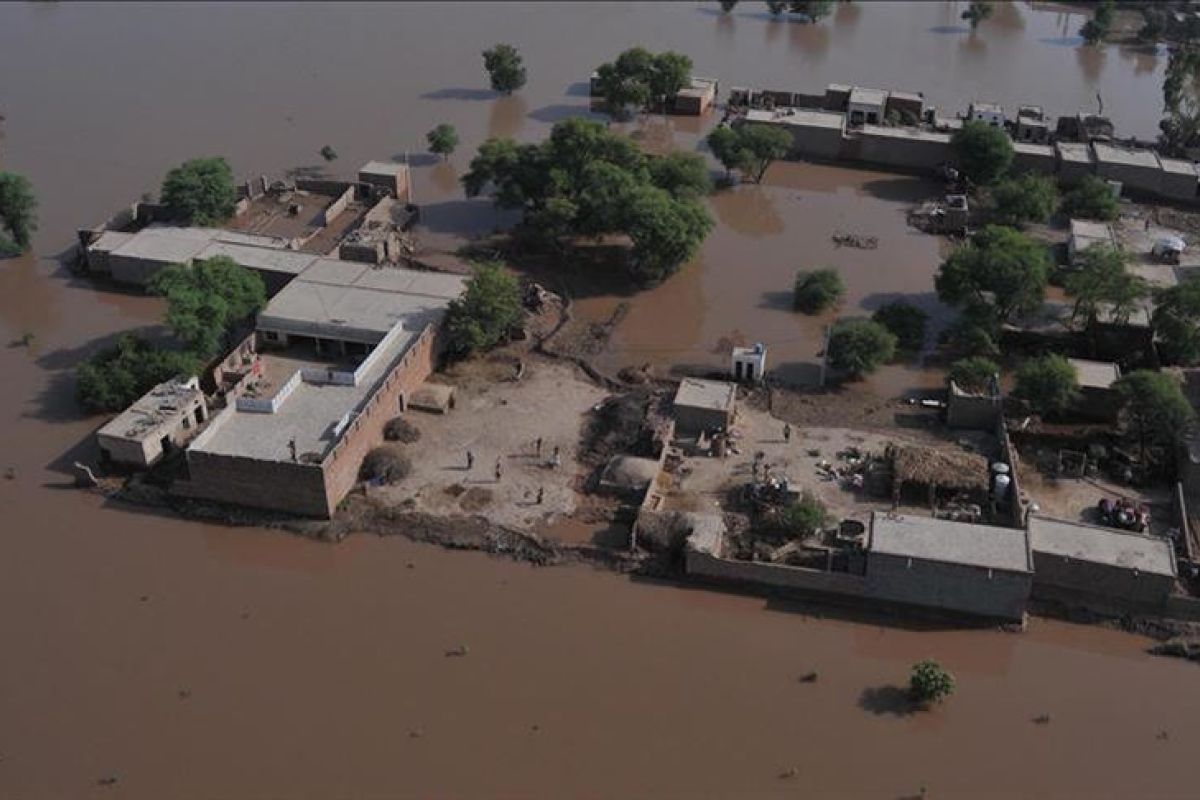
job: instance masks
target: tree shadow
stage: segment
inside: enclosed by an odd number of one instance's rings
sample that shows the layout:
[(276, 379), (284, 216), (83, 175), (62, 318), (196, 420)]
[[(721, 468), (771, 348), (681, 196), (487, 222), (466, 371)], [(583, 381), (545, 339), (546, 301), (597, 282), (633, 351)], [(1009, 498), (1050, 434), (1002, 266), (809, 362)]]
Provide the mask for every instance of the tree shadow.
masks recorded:
[(939, 316), (953, 317), (951, 311), (941, 304), (934, 292), (905, 293), (899, 292), (876, 292), (863, 297), (859, 302), (860, 306), (867, 311), (872, 312), (889, 303), (897, 301), (901, 301), (917, 307), (929, 314), (927, 336), (937, 327), (936, 323)]
[(875, 716), (889, 716), (901, 718), (910, 716), (921, 710), (921, 706), (913, 701), (906, 689), (898, 686), (887, 685), (878, 687), (870, 687), (863, 690), (859, 697), (858, 702), (859, 707)]
[(762, 297), (757, 307), (763, 309), (786, 311), (792, 311), (793, 307), (794, 293), (790, 291), (768, 291), (763, 293)]
[(500, 96), (500, 93), (489, 89), (480, 89), (461, 87), (451, 87), (437, 90), (420, 95), (421, 99), (441, 100), (485, 101), (495, 99)]
[(396, 162), (403, 163), (407, 161), (408, 165), (415, 168), (432, 166), (441, 162), (441, 157), (432, 153), (422, 152), (415, 152), (411, 153), (402, 153), (393, 155), (391, 161)]
[(596, 120), (602, 116), (590, 108), (585, 106), (566, 104), (551, 104), (527, 113), (528, 117), (537, 121), (551, 124), (572, 117), (582, 117)]
[(569, 97), (591, 97), (591, 86), (590, 81), (578, 81), (569, 84), (564, 91), (564, 94)]
[(288, 168), (284, 171), (285, 178), (289, 180), (306, 179), (320, 179), (327, 178), (328, 174), (324, 165), (301, 165)]
[(862, 191), (873, 198), (892, 202), (915, 203), (933, 196), (938, 196), (943, 193), (941, 187), (931, 181), (916, 176), (898, 176), (868, 181), (861, 185)]
[(466, 235), (490, 230), (496, 227), (507, 228), (519, 219), (517, 212), (497, 210), (491, 201), (485, 198), (449, 200), (423, 205), (419, 228), (432, 233), (461, 234)]
[(937, 34), (961, 34), (970, 32), (969, 26), (963, 25), (941, 25), (930, 27), (927, 31)]

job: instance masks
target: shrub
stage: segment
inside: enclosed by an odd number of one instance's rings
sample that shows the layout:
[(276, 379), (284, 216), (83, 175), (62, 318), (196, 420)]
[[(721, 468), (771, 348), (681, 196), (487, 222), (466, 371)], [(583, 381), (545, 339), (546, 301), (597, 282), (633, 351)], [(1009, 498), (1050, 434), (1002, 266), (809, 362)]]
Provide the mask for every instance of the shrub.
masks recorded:
[(778, 531), (792, 538), (798, 538), (810, 535), (822, 529), (830, 518), (826, 507), (813, 493), (806, 491), (798, 501), (779, 508), (775, 516), (774, 525)]
[(1019, 226), (1030, 222), (1043, 223), (1052, 215), (1058, 203), (1058, 194), (1053, 179), (1048, 176), (1028, 172), (1019, 176), (1007, 178), (999, 182), (991, 191), (995, 220), (1001, 224)]
[(1013, 159), (1013, 144), (1006, 132), (985, 122), (968, 120), (952, 137), (951, 146), (958, 164), (964, 175), (977, 185), (989, 185), (996, 182), (1007, 170)]
[(923, 347), (928, 319), (928, 314), (920, 308), (901, 300), (896, 300), (883, 305), (873, 314), (872, 319), (885, 327), (895, 335), (902, 350), (919, 351)]
[(411, 473), (412, 467), (411, 460), (398, 445), (383, 445), (373, 449), (364, 457), (360, 470), (360, 477), (364, 480), (374, 480), (388, 484), (395, 483), (405, 478)]
[(838, 273), (832, 269), (825, 268), (814, 271), (801, 271), (797, 273), (794, 286), (793, 306), (795, 310), (810, 314), (818, 313), (832, 307), (845, 293), (844, 285)]
[(233, 214), (236, 201), (236, 192), (231, 168), (224, 158), (214, 157), (189, 160), (180, 166), (169, 171), (164, 180), (161, 192), (162, 201), (178, 219), (193, 225), (214, 225), (222, 222)]
[(1044, 416), (1060, 414), (1072, 406), (1078, 397), (1078, 382), (1075, 368), (1065, 357), (1055, 354), (1049, 354), (1039, 358), (1028, 360), (1017, 369), (1013, 395), (1026, 401), (1034, 412)]
[(998, 375), (1000, 370), (998, 364), (988, 358), (976, 356), (960, 359), (951, 365), (947, 378), (962, 390), (967, 392), (978, 393), (986, 391), (992, 377)]
[(450, 352), (458, 356), (466, 356), (476, 351), (491, 348), (500, 342), (522, 319), (523, 311), (518, 282), (501, 264), (484, 263), (477, 266), (464, 294), (450, 302), (445, 324)]
[(195, 354), (163, 349), (142, 338), (132, 334), (123, 334), (114, 346), (99, 352), (82, 362), (77, 369), (76, 399), (85, 410), (92, 412), (113, 412), (123, 410), (156, 385), (176, 377), (186, 377), (195, 373), (203, 363)]
[(910, 680), (909, 692), (914, 701), (923, 704), (939, 702), (953, 693), (955, 689), (955, 681), (953, 676), (933, 660), (923, 660), (913, 665)]
[(397, 417), (388, 421), (384, 427), (383, 433), (385, 440), (407, 444), (416, 443), (420, 438), (420, 431), (409, 421), (401, 417)]
[(1070, 217), (1109, 221), (1116, 219), (1119, 212), (1119, 203), (1110, 186), (1105, 180), (1093, 175), (1087, 175), (1078, 184), (1064, 195), (1062, 204), (1063, 210)]
[(860, 318), (840, 321), (833, 328), (827, 350), (827, 361), (830, 367), (854, 377), (870, 373), (894, 357), (897, 341), (895, 335), (878, 323), (868, 319)]

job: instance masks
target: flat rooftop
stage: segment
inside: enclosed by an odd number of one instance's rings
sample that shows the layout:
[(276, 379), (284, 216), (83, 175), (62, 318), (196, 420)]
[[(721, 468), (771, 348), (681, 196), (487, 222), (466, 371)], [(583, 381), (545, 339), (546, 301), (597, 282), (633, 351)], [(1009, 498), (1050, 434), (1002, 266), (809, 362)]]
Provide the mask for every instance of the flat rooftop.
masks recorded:
[(1032, 572), (1028, 545), (1028, 536), (1025, 530), (973, 524), (931, 518), (873, 512), (868, 547), (869, 552), (1014, 572)]
[(110, 252), (115, 255), (169, 263), (188, 263), (214, 243), (280, 250), (286, 247), (286, 242), (278, 237), (264, 236), (213, 228), (169, 226), (154, 224), (132, 234), (121, 234), (126, 238), (122, 239), (118, 236), (103, 235), (92, 247), (117, 244)]
[(972, 102), (970, 108), (973, 113), (986, 113), (1003, 114), (1003, 108), (998, 104), (990, 102)]
[(408, 166), (405, 163), (397, 162), (371, 161), (361, 166), (358, 171), (359, 175), (372, 175), (393, 177), (407, 170)]
[(1167, 173), (1195, 177), (1197, 176), (1196, 164), (1190, 161), (1181, 159), (1164, 158), (1160, 156), (1159, 162), (1163, 171)]
[(1090, 220), (1071, 219), (1069, 223), (1071, 237), (1077, 240), (1076, 248), (1091, 246), (1093, 244), (1106, 244), (1116, 246), (1116, 240), (1114, 230), (1109, 224)]
[(1109, 164), (1157, 170), (1160, 166), (1158, 157), (1153, 151), (1118, 147), (1110, 144), (1095, 142), (1093, 146), (1097, 163), (1102, 164)]
[(782, 124), (806, 127), (814, 127), (841, 130), (844, 124), (844, 115), (839, 112), (831, 112), (792, 108), (784, 110), (776, 110), (752, 109), (747, 112), (745, 119), (749, 122)]
[(855, 86), (850, 92), (849, 103), (853, 104), (870, 105), (883, 105), (886, 101), (888, 94), (886, 90)]
[(948, 145), (952, 137), (952, 134), (926, 130), (914, 127), (898, 127), (871, 125), (863, 125), (860, 134), (895, 139), (904, 139), (916, 141), (925, 141)]
[(175, 379), (158, 384), (98, 431), (98, 435), (138, 442), (143, 441), (165, 425), (172, 424), (189, 411), (197, 401), (202, 400), (202, 393), (195, 378), (185, 379)]
[(1091, 164), (1093, 160), (1093, 156), (1090, 146), (1084, 143), (1062, 142), (1056, 142), (1054, 146), (1061, 160), (1067, 162), (1085, 164)]
[(692, 408), (699, 408), (724, 412), (733, 409), (736, 399), (736, 385), (728, 382), (686, 378), (681, 381), (674, 400), (674, 405)]
[(197, 254), (196, 258), (204, 260), (219, 256), (226, 256), (245, 268), (298, 275), (310, 266), (318, 257), (318, 255), (286, 249), (228, 242), (218, 240), (212, 242)]
[(1034, 515), (1029, 518), (1029, 530), (1031, 546), (1034, 551), (1082, 561), (1166, 576), (1175, 577), (1175, 567), (1171, 544), (1165, 539), (1121, 530), (1064, 521)]
[(402, 320), (419, 329), (429, 322), (439, 319), (450, 301), (461, 294), (465, 287), (465, 280), (461, 276), (366, 264), (327, 258), (318, 258), (296, 278), (271, 299), (258, 318), (258, 329), (308, 336), (375, 343)]
[(1024, 155), (1039, 156), (1053, 158), (1056, 153), (1052, 145), (1029, 142), (1013, 142), (1013, 148), (1015, 153)]
[(1085, 388), (1109, 389), (1120, 377), (1120, 369), (1116, 363), (1082, 359), (1068, 358), (1068, 362), (1075, 368), (1079, 386)]

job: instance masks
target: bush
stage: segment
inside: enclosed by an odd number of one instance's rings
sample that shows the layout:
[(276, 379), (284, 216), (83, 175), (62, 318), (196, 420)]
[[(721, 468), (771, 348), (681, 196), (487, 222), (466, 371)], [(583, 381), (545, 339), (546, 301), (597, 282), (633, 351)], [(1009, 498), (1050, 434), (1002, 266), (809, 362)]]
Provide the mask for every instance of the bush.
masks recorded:
[(791, 538), (799, 538), (813, 534), (822, 529), (830, 518), (825, 506), (813, 493), (806, 491), (798, 501), (778, 509), (774, 521), (774, 528)]
[(1004, 175), (1013, 159), (1013, 148), (1012, 141), (1004, 130), (981, 121), (968, 121), (952, 136), (951, 147), (958, 165), (965, 176), (974, 183), (980, 185), (991, 185)]
[(897, 337), (899, 348), (910, 351), (920, 351), (924, 345), (928, 315), (925, 311), (907, 302), (898, 300), (883, 305), (873, 314), (872, 319), (885, 327)]
[(522, 319), (523, 311), (518, 280), (497, 263), (484, 263), (477, 266), (464, 294), (450, 303), (445, 324), (450, 352), (458, 356), (466, 356), (476, 351), (491, 348), (500, 342)]
[(206, 226), (221, 223), (233, 214), (236, 202), (236, 191), (230, 166), (224, 158), (214, 157), (189, 160), (180, 166), (169, 171), (163, 183), (161, 194), (162, 201), (178, 219), (192, 225)]
[(1078, 397), (1078, 382), (1075, 367), (1064, 357), (1054, 353), (1024, 362), (1017, 370), (1013, 395), (1026, 401), (1034, 412), (1043, 416), (1061, 414), (1073, 405)]
[(360, 471), (360, 479), (365, 480), (373, 480), (389, 484), (398, 482), (411, 474), (412, 466), (410, 459), (398, 445), (383, 445), (373, 449), (364, 457)]
[(978, 393), (986, 391), (992, 378), (1000, 373), (999, 365), (994, 361), (988, 358), (975, 356), (961, 359), (951, 365), (947, 378), (965, 392)]
[(894, 357), (897, 340), (895, 335), (878, 323), (868, 319), (859, 318), (840, 321), (834, 326), (827, 348), (827, 361), (830, 367), (855, 377), (870, 373)]
[(0, 170), (0, 255), (4, 255), (6, 250), (10, 255), (14, 249), (19, 253), (30, 246), (32, 234), (37, 230), (37, 201), (29, 181), (21, 175)]
[(92, 412), (114, 412), (123, 410), (156, 385), (173, 378), (190, 376), (200, 368), (202, 361), (195, 354), (161, 349), (145, 339), (132, 334), (120, 336), (115, 346), (106, 349), (85, 360), (77, 369), (76, 399), (85, 410)]
[(819, 313), (833, 306), (845, 293), (844, 285), (839, 275), (835, 270), (826, 268), (813, 271), (801, 271), (797, 273), (794, 285), (793, 306), (795, 310), (810, 314)]
[(1064, 195), (1062, 205), (1064, 213), (1071, 217), (1107, 221), (1115, 220), (1119, 213), (1119, 203), (1110, 186), (1105, 180), (1093, 175), (1087, 175), (1079, 183)]
[(401, 417), (397, 417), (390, 420), (385, 424), (383, 432), (384, 438), (388, 441), (409, 444), (417, 442), (420, 438), (420, 431), (409, 421)]
[(955, 681), (953, 676), (933, 660), (923, 660), (913, 665), (911, 674), (909, 691), (913, 700), (922, 704), (927, 704), (939, 702), (953, 693), (955, 689)]
[(1001, 224), (1017, 226), (1032, 222), (1043, 223), (1052, 215), (1058, 203), (1058, 194), (1053, 178), (1028, 172), (1016, 177), (1006, 178), (997, 184), (991, 191), (995, 220)]

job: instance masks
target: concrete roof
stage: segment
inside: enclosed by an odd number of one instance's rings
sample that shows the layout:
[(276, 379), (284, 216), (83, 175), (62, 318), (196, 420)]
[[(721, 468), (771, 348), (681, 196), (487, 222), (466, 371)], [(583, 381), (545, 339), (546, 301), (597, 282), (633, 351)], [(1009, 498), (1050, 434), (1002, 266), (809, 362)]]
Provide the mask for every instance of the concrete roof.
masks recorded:
[(1053, 158), (1055, 154), (1055, 151), (1052, 145), (1029, 142), (1013, 142), (1013, 148), (1016, 153), (1027, 155), (1041, 156)]
[(155, 227), (151, 226), (139, 231), (123, 244), (111, 252), (115, 255), (167, 263), (188, 263), (214, 240), (216, 232), (214, 228)]
[(361, 175), (366, 174), (387, 176), (391, 177), (399, 174), (407, 169), (407, 165), (401, 162), (370, 161), (359, 168), (358, 173)]
[(861, 129), (862, 134), (897, 139), (904, 139), (935, 142), (949, 144), (953, 134), (925, 130), (917, 127), (895, 126), (863, 125)]
[(868, 551), (896, 556), (1014, 572), (1032, 572), (1026, 530), (979, 525), (925, 517), (907, 516), (872, 512)]
[(135, 234), (116, 231), (110, 231), (106, 230), (87, 248), (90, 250), (112, 252), (130, 240)]
[(1152, 151), (1119, 147), (1096, 141), (1093, 145), (1097, 163), (1146, 168), (1156, 170), (1160, 168), (1158, 156)]
[(850, 93), (849, 103), (865, 105), (883, 105), (886, 101), (888, 93), (884, 90), (864, 87), (854, 86)]
[(1114, 382), (1120, 378), (1120, 369), (1116, 363), (1082, 359), (1068, 358), (1068, 362), (1075, 368), (1079, 386), (1085, 388), (1109, 389)]
[(1076, 240), (1076, 249), (1082, 249), (1097, 244), (1103, 244), (1116, 247), (1115, 233), (1110, 225), (1106, 223), (1087, 220), (1070, 219), (1070, 236)]
[(1197, 175), (1196, 164), (1188, 160), (1165, 158), (1160, 156), (1159, 160), (1162, 170), (1167, 173), (1183, 175), (1193, 177)]
[(195, 377), (184, 379), (177, 378), (159, 384), (137, 400), (120, 414), (102, 427), (97, 433), (101, 436), (138, 442), (157, 436), (157, 432), (165, 426), (173, 425), (197, 403), (203, 396)]
[(895, 99), (924, 102), (924, 97), (921, 93), (902, 91), (892, 91), (888, 93), (890, 99)]
[(685, 378), (681, 381), (674, 400), (674, 405), (720, 411), (728, 411), (733, 409), (736, 401), (736, 385), (730, 382)]
[(971, 102), (970, 109), (971, 113), (980, 112), (1003, 114), (1003, 108), (998, 104), (990, 102)]
[(1035, 552), (1050, 554), (1087, 562), (1173, 577), (1176, 573), (1170, 542), (1164, 539), (1116, 529), (1081, 524), (1032, 515), (1029, 520), (1030, 545)]
[(844, 115), (839, 112), (831, 112), (801, 109), (788, 109), (787, 113), (760, 109), (751, 109), (746, 114), (745, 119), (749, 122), (782, 124), (809, 127), (816, 127), (840, 130), (844, 124)]
[(1082, 163), (1091, 164), (1093, 160), (1092, 151), (1088, 144), (1068, 142), (1056, 142), (1054, 146), (1061, 160), (1074, 163)]
[(223, 241), (214, 241), (197, 254), (196, 259), (207, 259), (219, 256), (226, 256), (242, 266), (251, 269), (284, 273), (295, 275), (301, 273), (317, 259), (317, 255), (291, 250), (244, 244), (230, 243)]

